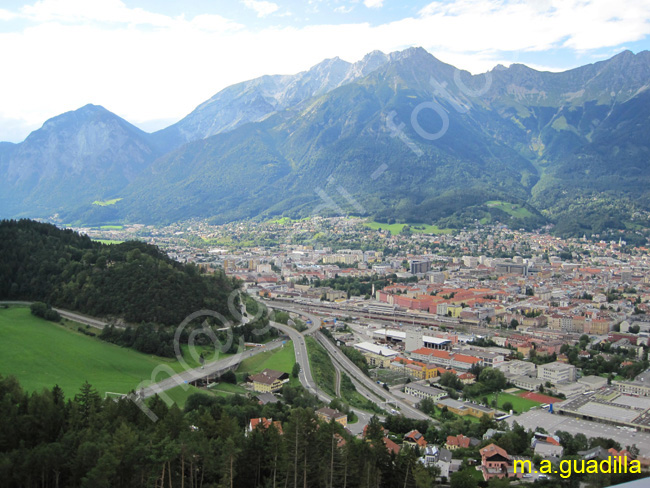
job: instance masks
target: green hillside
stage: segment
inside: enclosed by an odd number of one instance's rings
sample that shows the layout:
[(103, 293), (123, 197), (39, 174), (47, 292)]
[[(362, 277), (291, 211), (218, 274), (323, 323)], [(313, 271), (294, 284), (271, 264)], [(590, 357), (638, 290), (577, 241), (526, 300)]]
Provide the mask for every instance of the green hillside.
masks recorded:
[[(182, 367), (177, 361), (144, 354), (104, 342), (77, 331), (78, 327), (86, 328), (73, 322), (66, 322), (62, 325), (44, 320), (32, 315), (27, 307), (12, 307), (8, 309), (0, 308), (0, 373), (4, 376), (15, 375), (27, 391), (50, 389), (56, 384), (70, 394), (76, 393), (86, 380), (90, 382), (102, 395), (106, 392), (128, 393), (144, 380), (150, 379), (153, 371), (159, 364), (164, 364), (176, 371), (181, 371)], [(97, 329), (87, 329), (92, 332), (99, 333)]]

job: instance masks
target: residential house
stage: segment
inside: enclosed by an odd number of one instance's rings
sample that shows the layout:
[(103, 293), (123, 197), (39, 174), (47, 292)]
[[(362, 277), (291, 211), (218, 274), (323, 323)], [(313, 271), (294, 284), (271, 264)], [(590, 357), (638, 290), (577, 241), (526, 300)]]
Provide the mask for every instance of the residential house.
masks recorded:
[(289, 377), (288, 373), (268, 369), (266, 369), (260, 373), (250, 376), (249, 381), (253, 383), (253, 388), (255, 392), (266, 393), (272, 393), (280, 390), (284, 384), (289, 381)]
[(338, 423), (344, 426), (347, 426), (347, 414), (340, 412), (337, 410), (327, 407), (323, 407), (316, 411), (318, 418), (328, 423), (333, 420)]
[(427, 446), (427, 442), (422, 434), (417, 430), (412, 430), (404, 436), (403, 441), (404, 444), (409, 445), (414, 447), (423, 448)]
[(259, 418), (255, 418), (251, 419), (246, 429), (246, 436), (254, 430), (258, 429), (267, 430), (272, 424), (276, 429), (282, 436), (283, 432), (282, 425), (280, 421), (273, 421), (273, 419), (268, 419), (264, 417)]
[(448, 436), (445, 444), (445, 448), (451, 451), (461, 448), (468, 448), (477, 446), (480, 442), (478, 439), (472, 438), (460, 434), (455, 436)]
[(481, 455), (481, 468), (483, 472), (483, 477), (486, 482), (493, 478), (502, 478), (521, 477), (524, 473), (514, 473), (513, 460), (506, 450), (494, 444), (490, 444), (479, 451)]

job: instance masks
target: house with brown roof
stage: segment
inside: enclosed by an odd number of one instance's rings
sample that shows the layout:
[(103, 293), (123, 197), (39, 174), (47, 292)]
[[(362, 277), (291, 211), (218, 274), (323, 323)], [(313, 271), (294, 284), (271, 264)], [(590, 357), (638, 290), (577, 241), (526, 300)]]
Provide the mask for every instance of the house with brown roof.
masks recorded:
[(472, 447), (478, 445), (480, 441), (478, 439), (474, 439), (460, 434), (456, 436), (448, 436), (446, 441), (445, 448), (449, 450), (455, 450), (461, 448), (467, 448)]
[(468, 372), (458, 375), (458, 377), (461, 381), (464, 384), (471, 384), (475, 383), (476, 379), (476, 376), (471, 373)]
[(344, 426), (348, 425), (347, 424), (347, 414), (340, 412), (337, 410), (328, 407), (324, 407), (316, 411), (318, 418), (328, 423), (332, 420), (339, 423)]
[(394, 453), (392, 454), (398, 455), (401, 449), (400, 446), (393, 441), (387, 437), (383, 437), (383, 441), (389, 453)]
[(264, 393), (272, 393), (280, 390), (284, 384), (289, 381), (289, 374), (284, 372), (266, 369), (265, 370), (257, 374), (249, 376), (249, 381), (253, 383), (253, 387), (254, 391)]

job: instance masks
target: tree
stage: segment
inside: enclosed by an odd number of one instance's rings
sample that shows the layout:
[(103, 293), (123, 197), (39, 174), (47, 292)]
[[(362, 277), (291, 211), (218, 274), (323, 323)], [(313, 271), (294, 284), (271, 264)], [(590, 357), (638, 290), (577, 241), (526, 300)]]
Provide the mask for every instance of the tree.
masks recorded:
[(297, 378), (299, 377), (299, 375), (301, 368), (299, 363), (297, 362), (296, 362), (293, 367), (292, 370), (292, 377)]
[(419, 402), (418, 407), (420, 410), (428, 415), (433, 415), (435, 412), (435, 405), (434, 401), (430, 398), (424, 398)]
[(478, 484), (477, 480), (466, 470), (462, 470), (452, 474), (450, 479), (451, 483), (451, 488), (477, 488)]
[(499, 370), (489, 367), (482, 370), (479, 376), (479, 382), (483, 384), (489, 391), (499, 391), (504, 389), (507, 385), (507, 381), (504, 374)]
[(61, 320), (60, 314), (54, 310), (48, 305), (42, 302), (35, 302), (30, 306), (30, 310), (33, 315), (49, 320), (57, 322)]
[(507, 401), (503, 403), (502, 408), (507, 411), (509, 411), (513, 409), (513, 404), (509, 401)]
[(510, 486), (510, 482), (508, 478), (498, 478), (496, 477), (489, 480), (488, 484), (488, 488), (507, 488)]
[(232, 488), (236, 485), (234, 483), (236, 472), (236, 462), (239, 455), (241, 453), (240, 442), (236, 441), (233, 437), (228, 437), (223, 445), (222, 460), (222, 471), (224, 474), (222, 480), (222, 486), (226, 486)]
[(440, 378), (439, 384), (444, 387), (447, 387), (459, 390), (463, 388), (463, 384), (461, 380), (454, 373), (450, 372), (445, 372)]

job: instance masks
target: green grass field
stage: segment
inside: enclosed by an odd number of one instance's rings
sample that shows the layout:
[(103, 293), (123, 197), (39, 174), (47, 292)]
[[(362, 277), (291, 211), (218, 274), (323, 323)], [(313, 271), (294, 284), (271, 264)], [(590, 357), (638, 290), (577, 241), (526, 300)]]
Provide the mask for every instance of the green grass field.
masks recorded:
[(184, 408), (186, 402), (190, 395), (197, 393), (208, 395), (211, 395), (211, 393), (193, 386), (189, 385), (187, 389), (184, 389), (183, 386), (178, 386), (166, 391), (160, 396), (165, 402), (170, 407), (174, 402), (180, 409)]
[[(505, 402), (510, 402), (513, 406), (513, 411), (516, 413), (521, 413), (530, 410), (530, 408), (541, 405), (540, 403), (511, 394), (507, 393), (499, 393), (498, 399), (498, 403), (497, 408), (502, 409)], [(494, 399), (495, 394), (491, 394), (487, 396), (488, 402), (491, 403)]]
[(321, 389), (331, 396), (335, 396), (336, 373), (330, 357), (322, 346), (312, 337), (307, 337), (306, 342), (313, 379)]
[(97, 200), (92, 203), (92, 205), (101, 206), (109, 206), (114, 205), (123, 199), (121, 198), (116, 198), (111, 200), (101, 201)]
[[(51, 388), (57, 383), (68, 397), (74, 396), (86, 379), (103, 395), (107, 391), (125, 394), (135, 388), (141, 381), (150, 379), (155, 368), (163, 364), (177, 372), (182, 370), (181, 364), (176, 361), (143, 354), (133, 350), (104, 342), (97, 338), (87, 336), (77, 331), (79, 324), (65, 320), (63, 326), (33, 316), (27, 307), (12, 307), (8, 309), (0, 309), (0, 375), (15, 375), (27, 391)], [(97, 329), (86, 329), (98, 333)], [(164, 376), (160, 372), (158, 380)]]
[(266, 369), (271, 369), (291, 373), (295, 360), (295, 355), (292, 342), (288, 341), (283, 347), (273, 350), (260, 353), (252, 357), (246, 359), (238, 366), (237, 372), (246, 372), (250, 374), (258, 373)]
[(419, 223), (412, 223), (390, 224), (371, 221), (363, 225), (369, 228), (375, 230), (381, 229), (390, 231), (392, 235), (399, 234), (406, 225), (410, 225), (412, 233), (427, 234), (432, 234), (436, 235), (443, 234), (448, 234), (452, 232), (452, 229), (441, 229), (434, 225), (431, 225)]
[(223, 383), (214, 384), (209, 387), (209, 391), (219, 396), (227, 397), (237, 394), (245, 395), (250, 392), (240, 385), (236, 385), (222, 382)]
[(528, 218), (534, 216), (529, 210), (524, 207), (520, 205), (502, 201), (489, 201), (485, 203), (488, 207), (497, 208), (503, 211), (516, 218)]
[(121, 225), (103, 225), (99, 227), (101, 228), (99, 229), (106, 230), (122, 230), (125, 228)]

